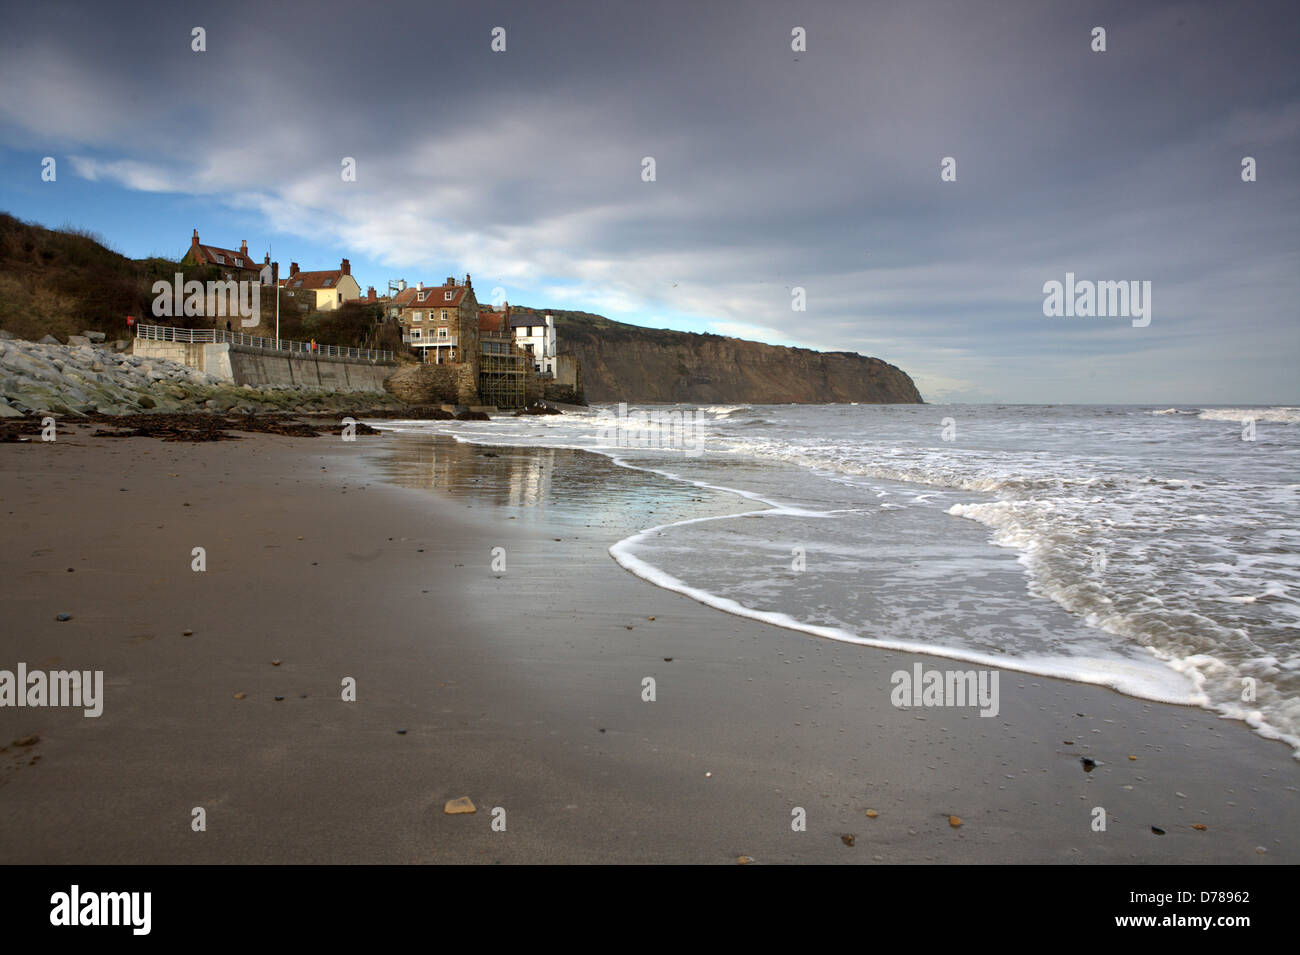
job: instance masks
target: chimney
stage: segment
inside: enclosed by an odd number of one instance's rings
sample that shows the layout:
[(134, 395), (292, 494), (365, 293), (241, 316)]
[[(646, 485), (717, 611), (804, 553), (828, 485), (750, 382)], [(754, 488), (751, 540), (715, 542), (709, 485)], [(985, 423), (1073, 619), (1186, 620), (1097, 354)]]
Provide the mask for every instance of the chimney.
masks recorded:
[(248, 252), (246, 240), (241, 240), (241, 247), (240, 251), (243, 256), (247, 257)]
[(471, 283), (470, 274), (466, 273), (465, 283), (464, 283), (467, 288), (471, 287)]
[(299, 271), (299, 265), (295, 262), (291, 262), (290, 265), (289, 277), (291, 278), (295, 276)]
[(192, 244), (192, 248), (198, 249), (200, 243), (199, 234), (196, 227), (193, 231)]
[(448, 276), (446, 280), (445, 285), (449, 287), (455, 287), (456, 283), (454, 277)]
[(350, 263), (348, 259), (344, 258), (341, 261), (340, 270), (343, 275), (350, 275)]
[(417, 291), (423, 291), (424, 289), (424, 285), (422, 281), (417, 284)]
[(372, 286), (368, 287), (367, 296), (367, 300), (374, 302), (377, 298), (376, 289)]

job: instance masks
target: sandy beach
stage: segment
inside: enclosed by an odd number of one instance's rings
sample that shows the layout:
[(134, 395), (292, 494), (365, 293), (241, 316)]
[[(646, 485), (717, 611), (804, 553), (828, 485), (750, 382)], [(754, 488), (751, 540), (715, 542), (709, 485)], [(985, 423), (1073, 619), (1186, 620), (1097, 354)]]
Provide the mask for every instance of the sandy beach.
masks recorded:
[[(1101, 688), (1002, 671), (999, 716), (892, 706), (890, 673), (952, 662), (839, 644), (722, 613), (628, 575), (607, 554), (616, 539), (655, 522), (647, 507), (723, 506), (675, 499), (681, 493), (585, 452), (473, 447), (400, 436), (284, 438), (260, 434), (208, 445), (91, 437), (92, 426), (71, 426), (54, 441), (0, 445), (0, 596), (5, 612), (2, 668), (103, 670), (106, 699), (98, 719), (71, 709), (0, 708), (0, 861), (7, 863), (736, 863), (1198, 863), (1272, 864), (1300, 862), (1300, 768), (1287, 748), (1204, 710), (1144, 702)], [(448, 816), (443, 804), (467, 795), (478, 812)], [(1093, 831), (1094, 807), (1105, 808), (1106, 831)], [(193, 570), (193, 548), (205, 548), (206, 571)], [(345, 679), (355, 679), (356, 702), (341, 700)], [(195, 807), (205, 811), (206, 831), (191, 829)], [(643, 701), (644, 678), (655, 680), (655, 701)], [(505, 571), (493, 570), (494, 548), (504, 548)], [(792, 829), (795, 809), (805, 810), (806, 829)]]

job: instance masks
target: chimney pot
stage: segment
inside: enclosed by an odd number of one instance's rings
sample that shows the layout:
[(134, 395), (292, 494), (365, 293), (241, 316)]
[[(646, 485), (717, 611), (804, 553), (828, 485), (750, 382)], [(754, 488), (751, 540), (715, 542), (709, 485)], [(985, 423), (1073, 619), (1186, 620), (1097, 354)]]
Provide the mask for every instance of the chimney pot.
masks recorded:
[(417, 291), (423, 291), (424, 289), (424, 285), (422, 281), (417, 284)]
[(343, 275), (350, 275), (350, 263), (348, 259), (344, 258), (341, 261), (340, 269)]
[(199, 244), (199, 234), (196, 227), (193, 231), (193, 244)]
[(241, 240), (241, 255), (247, 256), (248, 251), (247, 246), (246, 240)]
[(295, 262), (291, 262), (289, 275), (292, 277), (296, 275), (299, 271), (299, 265)]

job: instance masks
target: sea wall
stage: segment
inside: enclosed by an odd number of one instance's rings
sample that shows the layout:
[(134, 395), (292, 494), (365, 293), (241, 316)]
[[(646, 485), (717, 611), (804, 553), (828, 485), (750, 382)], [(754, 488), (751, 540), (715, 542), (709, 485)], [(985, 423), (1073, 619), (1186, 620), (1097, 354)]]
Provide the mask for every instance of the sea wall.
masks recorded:
[(133, 348), (134, 354), (174, 361), (202, 371), (224, 382), (255, 387), (298, 387), (307, 389), (346, 392), (385, 392), (384, 381), (397, 370), (396, 364), (377, 364), (361, 359), (291, 355), (227, 343), (205, 344), (136, 339)]

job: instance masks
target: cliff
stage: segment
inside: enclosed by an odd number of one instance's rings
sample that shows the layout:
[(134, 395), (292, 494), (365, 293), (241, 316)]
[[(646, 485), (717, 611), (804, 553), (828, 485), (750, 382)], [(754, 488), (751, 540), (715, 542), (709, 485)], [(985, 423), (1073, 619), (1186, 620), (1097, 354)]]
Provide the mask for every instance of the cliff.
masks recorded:
[(637, 327), (584, 312), (552, 312), (556, 319), (557, 343), (561, 352), (572, 352), (580, 359), (586, 399), (590, 402), (797, 403), (857, 402), (870, 403), (922, 403), (922, 398), (908, 374), (882, 360), (848, 352), (825, 352), (771, 345), (720, 336)]

